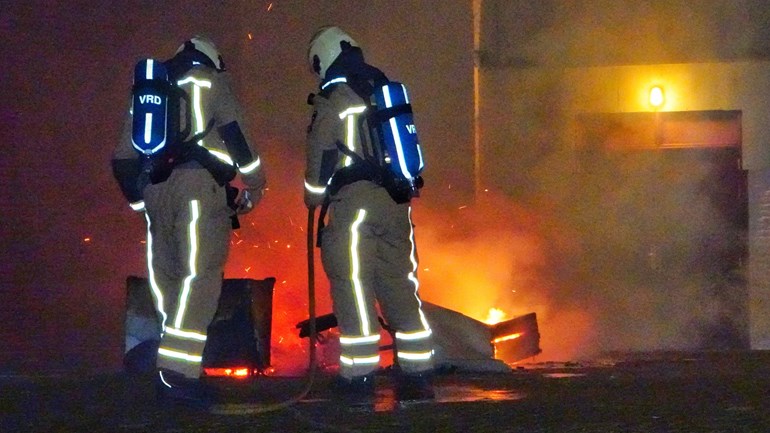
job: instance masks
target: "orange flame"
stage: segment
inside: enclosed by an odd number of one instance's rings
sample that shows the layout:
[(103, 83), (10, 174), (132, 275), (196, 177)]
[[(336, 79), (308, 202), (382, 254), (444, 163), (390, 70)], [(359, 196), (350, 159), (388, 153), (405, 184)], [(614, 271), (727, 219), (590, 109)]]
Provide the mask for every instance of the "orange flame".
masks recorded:
[(501, 322), (507, 318), (507, 314), (502, 310), (494, 307), (489, 310), (487, 317), (483, 322), (487, 324), (492, 325)]

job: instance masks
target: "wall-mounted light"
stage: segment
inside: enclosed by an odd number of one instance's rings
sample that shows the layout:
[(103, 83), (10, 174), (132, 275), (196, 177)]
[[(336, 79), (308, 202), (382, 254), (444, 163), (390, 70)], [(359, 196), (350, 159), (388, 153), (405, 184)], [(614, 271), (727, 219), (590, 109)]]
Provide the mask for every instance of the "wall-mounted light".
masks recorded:
[(665, 98), (664, 93), (662, 87), (658, 86), (655, 86), (650, 89), (649, 96), (649, 102), (653, 109), (658, 109), (663, 106), (665, 102)]

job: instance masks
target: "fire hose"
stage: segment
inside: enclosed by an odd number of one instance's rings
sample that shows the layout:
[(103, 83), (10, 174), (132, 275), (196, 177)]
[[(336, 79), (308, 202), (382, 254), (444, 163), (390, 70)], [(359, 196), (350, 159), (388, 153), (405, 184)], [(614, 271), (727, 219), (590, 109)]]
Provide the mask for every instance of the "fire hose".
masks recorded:
[(316, 348), (317, 338), (315, 311), (315, 300), (314, 245), (314, 229), (315, 207), (310, 207), (308, 211), (307, 234), (308, 287), (309, 339), (309, 369), (307, 377), (307, 382), (304, 388), (299, 394), (284, 401), (269, 404), (247, 403), (216, 405), (210, 409), (210, 413), (222, 415), (247, 415), (271, 412), (287, 408), (297, 403), (307, 396), (313, 385), (317, 370)]

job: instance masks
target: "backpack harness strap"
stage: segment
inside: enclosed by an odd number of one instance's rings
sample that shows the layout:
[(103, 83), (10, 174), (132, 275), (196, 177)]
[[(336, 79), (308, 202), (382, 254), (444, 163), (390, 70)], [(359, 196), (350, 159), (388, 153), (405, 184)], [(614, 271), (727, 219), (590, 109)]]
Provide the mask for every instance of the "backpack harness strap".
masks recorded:
[(354, 163), (338, 170), (334, 173), (327, 187), (327, 192), (320, 210), (317, 228), (317, 246), (320, 247), (321, 243), (321, 232), (325, 225), (325, 219), (331, 200), (331, 196), (335, 195), (343, 187), (358, 181), (365, 180), (373, 182), (379, 185), (383, 185), (383, 175), (385, 174), (381, 168), (375, 164), (363, 158), (337, 140), (336, 145), (339, 151), (353, 159)]

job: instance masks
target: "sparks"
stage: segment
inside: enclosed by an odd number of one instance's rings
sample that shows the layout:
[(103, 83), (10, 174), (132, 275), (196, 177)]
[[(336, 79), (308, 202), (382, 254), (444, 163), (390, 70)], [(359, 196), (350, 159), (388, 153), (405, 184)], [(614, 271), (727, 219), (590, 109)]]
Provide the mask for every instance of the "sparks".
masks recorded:
[(268, 13), (269, 12), (271, 11), (273, 7), (273, 3), (272, 2), (270, 3), (269, 4), (267, 8)]

